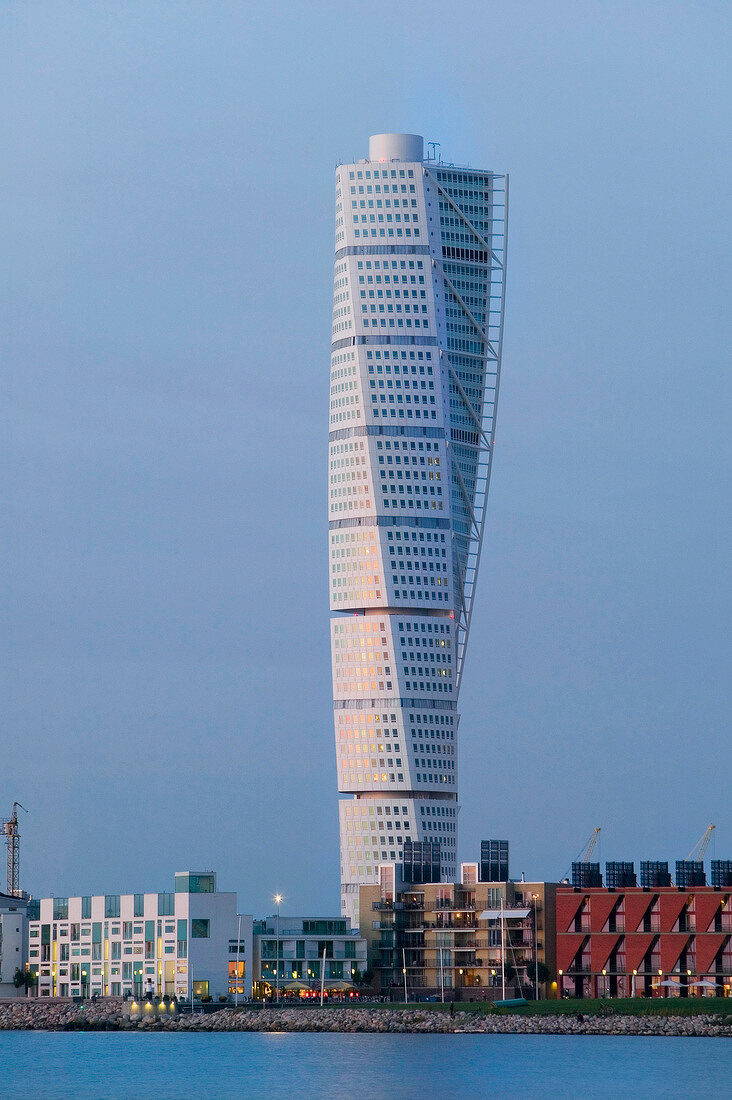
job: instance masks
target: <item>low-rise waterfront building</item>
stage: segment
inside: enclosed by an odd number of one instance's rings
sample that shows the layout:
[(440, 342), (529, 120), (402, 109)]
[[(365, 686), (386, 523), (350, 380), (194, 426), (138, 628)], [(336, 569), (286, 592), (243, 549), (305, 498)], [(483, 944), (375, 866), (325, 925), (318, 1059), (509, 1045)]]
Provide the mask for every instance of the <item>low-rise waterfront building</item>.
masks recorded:
[(472, 1000), (496, 1000), (505, 995), (535, 997), (555, 971), (554, 940), (555, 884), (540, 882), (480, 882), (480, 862), (462, 864), (460, 882), (404, 882), (403, 864), (382, 864), (379, 868), (379, 884), (360, 886), (361, 933), (367, 941), (369, 964), (376, 973), (375, 983), (381, 991), (402, 997), (405, 977), (409, 997), (436, 996)]
[(16, 987), (14, 980), (17, 969), (24, 970), (27, 957), (27, 910), (29, 902), (26, 894), (21, 897), (0, 893), (0, 998), (26, 995), (26, 987)]
[(358, 985), (367, 969), (367, 946), (358, 929), (353, 929), (349, 918), (307, 918), (275, 915), (253, 923), (255, 996), (270, 996), (277, 993), (303, 994), (320, 989), (322, 979), (326, 989), (340, 988), (345, 989)]
[(711, 994), (732, 996), (732, 887), (698, 885), (693, 887), (668, 885), (587, 888), (562, 884), (556, 890), (556, 958), (559, 994), (583, 997), (682, 996)]
[(239, 990), (241, 996), (250, 996), (253, 952), (251, 915), (237, 915), (236, 893), (217, 891), (215, 872), (176, 872), (172, 892), (41, 898), (29, 904), (27, 966), (36, 978), (39, 997), (114, 996), (154, 994), (186, 997), (224, 996)]

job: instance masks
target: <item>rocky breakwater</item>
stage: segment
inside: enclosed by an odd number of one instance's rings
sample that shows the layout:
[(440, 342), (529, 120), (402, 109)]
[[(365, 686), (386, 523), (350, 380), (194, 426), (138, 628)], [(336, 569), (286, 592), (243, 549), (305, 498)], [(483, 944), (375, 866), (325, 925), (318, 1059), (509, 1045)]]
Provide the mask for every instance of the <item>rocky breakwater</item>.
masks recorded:
[(123, 1003), (121, 999), (109, 998), (95, 1002), (87, 1001), (83, 1006), (67, 1000), (19, 999), (0, 1004), (0, 1030), (44, 1030), (51, 1031), (74, 1030), (118, 1030), (123, 1018)]
[(128, 1007), (119, 1002), (103, 1001), (83, 1006), (58, 1002), (20, 1001), (0, 1006), (0, 1030), (96, 1030), (206, 1032), (238, 1031), (354, 1033), (441, 1034), (459, 1033), (482, 1034), (615, 1035), (732, 1037), (732, 1015), (643, 1016), (563, 1014), (543, 1016), (457, 1013), (452, 1017), (447, 1012), (401, 1009), (335, 1008), (321, 1009), (225, 1009), (213, 1013), (130, 1020)]
[(289, 1009), (248, 1012), (223, 1011), (208, 1017), (186, 1016), (156, 1025), (182, 1031), (244, 1031), (445, 1034), (519, 1034), (723, 1036), (732, 1037), (732, 1018), (712, 1015), (684, 1016), (594, 1016), (572, 1015), (538, 1016), (456, 1013), (454, 1017), (442, 1012), (412, 1010), (342, 1008), (344, 1009), (308, 1010)]

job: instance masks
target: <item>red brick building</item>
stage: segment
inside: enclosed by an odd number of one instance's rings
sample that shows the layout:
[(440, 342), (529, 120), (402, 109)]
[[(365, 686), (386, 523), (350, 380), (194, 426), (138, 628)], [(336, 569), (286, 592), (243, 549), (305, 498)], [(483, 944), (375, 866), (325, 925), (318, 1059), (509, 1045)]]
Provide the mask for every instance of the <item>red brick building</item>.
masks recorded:
[(669, 887), (585, 888), (559, 884), (556, 895), (556, 956), (558, 993), (588, 997), (609, 996), (684, 996), (708, 993), (732, 996), (732, 888), (705, 886), (686, 888)]

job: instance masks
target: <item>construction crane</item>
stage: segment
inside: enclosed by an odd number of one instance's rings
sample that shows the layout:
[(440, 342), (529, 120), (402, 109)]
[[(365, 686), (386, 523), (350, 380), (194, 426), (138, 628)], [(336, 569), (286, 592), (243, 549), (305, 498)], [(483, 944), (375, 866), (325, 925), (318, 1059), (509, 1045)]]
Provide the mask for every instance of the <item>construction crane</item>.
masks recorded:
[(7, 882), (6, 891), (9, 896), (20, 897), (21, 893), (19, 886), (20, 844), (20, 837), (17, 812), (18, 808), (28, 812), (17, 800), (13, 804), (11, 817), (2, 821), (2, 831), (6, 837), (7, 861)]
[(710, 824), (700, 839), (686, 858), (686, 861), (694, 861), (701, 862), (711, 839), (713, 831), (716, 827), (714, 824)]
[[(576, 858), (575, 863), (588, 863), (597, 843), (601, 829), (599, 826), (594, 829), (585, 846)], [(569, 881), (570, 869), (568, 869), (564, 876), (564, 881)]]
[(601, 827), (597, 826), (594, 830), (589, 839), (584, 849), (578, 857), (576, 862), (589, 862), (591, 856), (597, 843), (601, 831)]

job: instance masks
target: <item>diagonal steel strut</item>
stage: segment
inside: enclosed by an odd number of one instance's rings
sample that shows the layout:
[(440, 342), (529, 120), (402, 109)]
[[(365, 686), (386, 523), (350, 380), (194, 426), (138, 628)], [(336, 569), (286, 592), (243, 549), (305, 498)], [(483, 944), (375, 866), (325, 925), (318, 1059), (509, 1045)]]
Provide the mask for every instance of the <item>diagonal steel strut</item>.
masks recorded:
[[(433, 182), (441, 194), (451, 206), (480, 243), (482, 244), (491, 257), (494, 262), (503, 270), (504, 265), (493, 250), (490, 245), (475, 227), (445, 189), (444, 189), (436, 178), (429, 170), (425, 169), (425, 173)], [(496, 206), (492, 202), (491, 207)]]

